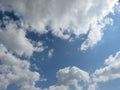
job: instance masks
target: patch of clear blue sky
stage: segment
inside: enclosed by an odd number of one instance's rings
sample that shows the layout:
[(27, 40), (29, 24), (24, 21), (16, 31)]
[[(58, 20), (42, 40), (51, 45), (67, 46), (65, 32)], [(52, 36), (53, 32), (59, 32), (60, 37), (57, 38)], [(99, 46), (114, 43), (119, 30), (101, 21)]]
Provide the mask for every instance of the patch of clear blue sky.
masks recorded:
[(104, 83), (100, 83), (99, 85), (99, 89), (102, 90), (120, 90), (120, 79), (114, 79), (116, 80), (112, 80)]

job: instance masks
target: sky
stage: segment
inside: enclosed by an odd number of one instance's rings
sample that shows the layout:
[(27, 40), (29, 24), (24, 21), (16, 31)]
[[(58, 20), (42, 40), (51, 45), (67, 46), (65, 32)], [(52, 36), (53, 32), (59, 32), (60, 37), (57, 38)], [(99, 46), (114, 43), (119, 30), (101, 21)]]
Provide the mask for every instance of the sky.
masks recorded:
[(120, 36), (120, 5), (117, 0), (0, 0), (0, 90), (120, 90)]

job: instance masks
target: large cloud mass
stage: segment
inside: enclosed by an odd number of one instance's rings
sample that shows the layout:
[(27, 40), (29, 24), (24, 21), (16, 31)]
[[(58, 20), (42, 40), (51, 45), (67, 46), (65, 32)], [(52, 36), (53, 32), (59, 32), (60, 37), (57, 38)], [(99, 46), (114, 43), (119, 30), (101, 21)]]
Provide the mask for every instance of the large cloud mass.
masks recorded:
[(30, 62), (26, 60), (25, 59), (24, 61), (22, 56), (25, 56), (26, 58), (32, 56), (34, 51), (41, 52), (44, 48), (41, 41), (37, 42), (31, 40), (26, 37), (27, 32), (26, 32), (25, 28), (20, 25), (21, 24), (19, 20), (15, 21), (9, 16), (8, 16), (4, 14), (2, 15), (1, 11), (0, 13), (0, 90), (7, 90), (7, 88), (11, 85), (15, 84), (16, 86), (20, 88), (20, 90), (40, 90), (40, 88), (36, 88), (35, 84), (37, 80), (38, 82), (39, 80), (40, 74), (37, 72), (33, 71), (32, 72), (30, 68), (31, 66)]
[[(101, 1), (95, 0), (0, 0), (1, 4), (4, 8), (5, 10), (10, 8), (16, 12), (17, 14), (18, 15), (22, 17), (25, 23), (31, 26), (32, 26), (32, 28), (36, 30), (33, 30), (40, 33), (44, 33), (49, 31), (44, 27), (48, 26), (53, 34), (59, 37), (66, 39), (71, 38), (69, 37), (73, 34), (77, 37), (82, 34), (86, 34), (90, 29), (90, 34), (88, 37), (87, 41), (85, 41), (81, 47), (81, 50), (85, 50), (90, 47), (94, 46), (99, 40), (101, 40), (102, 35), (102, 31), (101, 31), (107, 23), (103, 23), (102, 25), (98, 22), (102, 22), (107, 15), (114, 10), (112, 9), (117, 1), (118, 0), (99, 0)], [(98, 37), (95, 36), (98, 35)]]
[(20, 60), (20, 59), (14, 56), (10, 53), (8, 51), (1, 43), (0, 46), (0, 89), (3, 90), (7, 90), (7, 87), (12, 84), (16, 84), (17, 86), (21, 88), (21, 90), (40, 90), (35, 87), (35, 82), (38, 81), (40, 76), (39, 73), (30, 71), (29, 69), (30, 67), (30, 63), (24, 60)]

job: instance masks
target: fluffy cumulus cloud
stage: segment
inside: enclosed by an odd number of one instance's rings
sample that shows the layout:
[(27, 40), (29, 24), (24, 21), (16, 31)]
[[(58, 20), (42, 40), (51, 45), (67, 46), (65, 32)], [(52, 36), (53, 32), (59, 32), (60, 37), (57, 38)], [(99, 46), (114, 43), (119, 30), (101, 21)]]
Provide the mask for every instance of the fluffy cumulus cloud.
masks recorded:
[(120, 78), (120, 52), (117, 52), (115, 56), (111, 55), (110, 57), (109, 55), (109, 58), (105, 60), (105, 64), (106, 66), (102, 68), (96, 70), (94, 74), (94, 78), (93, 78), (95, 82), (107, 82), (107, 81), (115, 79)]
[(66, 86), (73, 85), (75, 89), (76, 90), (82, 90), (82, 87), (78, 84), (82, 81), (85, 82), (89, 82), (90, 76), (89, 78), (89, 73), (84, 71), (77, 67), (73, 66), (74, 67), (67, 67), (63, 69), (61, 69), (57, 72), (56, 76), (58, 80), (59, 84), (64, 85), (68, 85)]
[(105, 60), (105, 66), (101, 68), (96, 70), (93, 74), (93, 77), (91, 77), (91, 84), (89, 86), (88, 90), (92, 90), (90, 89), (94, 90), (98, 90), (96, 89), (100, 87), (98, 87), (99, 85), (99, 83), (103, 83), (108, 82), (111, 80), (120, 79), (120, 52), (117, 52), (115, 56), (111, 55), (108, 57), (109, 58)]
[(99, 90), (97, 88), (97, 84), (96, 83), (92, 83), (94, 84), (90, 84), (88, 87), (88, 90)]
[(42, 41), (37, 41), (39, 42), (33, 41), (32, 40), (32, 44), (34, 48), (33, 52), (40, 52), (44, 51), (44, 49), (48, 48), (44, 46)]
[(91, 73), (91, 75), (89, 75), (89, 73), (80, 69), (80, 68), (74, 66), (72, 67), (67, 67), (63, 69), (61, 69), (57, 72), (56, 76), (60, 85), (63, 85), (68, 87), (68, 90), (69, 90), (69, 86), (72, 85), (75, 87), (75, 90), (83, 90), (85, 89), (81, 86), (83, 85), (77, 84), (82, 81), (86, 83), (87, 83), (87, 85), (88, 89), (86, 90), (96, 90), (100, 89), (99, 84), (100, 83), (105, 83), (110, 81), (111, 80), (120, 79), (120, 51), (118, 52), (114, 55), (110, 55), (105, 61), (105, 66), (99, 69), (96, 69), (95, 72)]
[(18, 20), (14, 21), (11, 17), (7, 16), (6, 15), (1, 13), (2, 11), (0, 13), (1, 14), (0, 18), (0, 90), (7, 90), (8, 86), (14, 84), (21, 90), (40, 90), (40, 88), (36, 88), (35, 85), (36, 82), (39, 81), (40, 77), (40, 74), (38, 72), (34, 72), (30, 70), (31, 65), (29, 61), (28, 63), (28, 60), (24, 60), (20, 58), (23, 56), (25, 56), (27, 58), (33, 55), (33, 52), (40, 52), (44, 50), (44, 49), (43, 45), (41, 41), (36, 42), (31, 40), (26, 37), (27, 33), (26, 29), (22, 25), (21, 21)]
[(40, 42), (36, 42), (32, 41), (26, 37), (27, 32), (24, 27), (19, 27), (21, 23), (18, 21), (14, 21), (12, 20), (8, 17), (0, 21), (4, 23), (0, 23), (5, 25), (5, 26), (4, 28), (0, 28), (0, 43), (4, 45), (9, 51), (18, 55), (23, 56), (23, 55), (26, 56), (32, 56), (32, 55), (34, 51), (39, 52), (43, 51), (44, 49), (43, 44), (42, 46), (42, 42), (38, 41)]
[(46, 26), (49, 26), (51, 32), (55, 35), (62, 38), (67, 39), (69, 39), (73, 33), (76, 37), (77, 37), (81, 35), (82, 34), (87, 34), (90, 29), (90, 32), (88, 36), (88, 38), (83, 44), (81, 47), (81, 50), (85, 50), (93, 46), (100, 40), (101, 40), (102, 36), (103, 35), (101, 30), (102, 30), (107, 23), (100, 24), (99, 22), (103, 21), (106, 16), (111, 12), (113, 11), (113, 8), (115, 4), (116, 4), (118, 0), (99, 0), (101, 1), (93, 0), (34, 0), (0, 0), (1, 5), (2, 5), (5, 10), (10, 10), (10, 8), (15, 11), (17, 15), (22, 17), (24, 22), (28, 25), (32, 26), (35, 32), (41, 33), (45, 33), (49, 31), (49, 30), (46, 30)]
[(45, 90), (68, 90), (68, 87), (63, 85), (56, 86), (52, 85), (54, 86), (51, 86), (47, 89), (42, 89)]
[(20, 30), (16, 25), (16, 23), (12, 22), (8, 24), (7, 23), (6, 28), (3, 29), (5, 30), (1, 29), (0, 30), (0, 43), (4, 44), (7, 48), (9, 50), (13, 53), (17, 53), (18, 55), (22, 55), (31, 56), (33, 52), (34, 49), (32, 45), (29, 40), (25, 37), (26, 34), (24, 30), (20, 28)]
[(0, 89), (2, 90), (6, 90), (8, 86), (12, 84), (16, 84), (17, 86), (21, 88), (21, 90), (41, 90), (35, 87), (35, 82), (39, 80), (40, 75), (39, 73), (30, 71), (30, 64), (29, 62), (25, 60), (21, 60), (10, 53), (4, 46), (5, 45), (0, 44)]
[(110, 18), (105, 18), (104, 20), (99, 23), (101, 24), (95, 24), (91, 26), (92, 31), (91, 29), (88, 35), (88, 38), (84, 41), (80, 48), (80, 50), (88, 50), (86, 49), (91, 48), (99, 42), (102, 38), (103, 34), (104, 34), (102, 30), (105, 26), (107, 24), (113, 25), (111, 24), (113, 24), (113, 20)]
[(61, 69), (57, 71), (56, 76), (58, 84), (57, 85), (53, 85), (45, 89), (42, 90), (71, 90), (71, 86), (73, 86), (74, 90), (83, 90), (83, 88), (81, 84), (80, 86), (80, 82), (84, 83), (88, 83), (90, 79), (89, 74), (90, 73), (86, 72), (75, 66), (71, 67), (68, 67)]
[(42, 89), (39, 87), (40, 88), (35, 87), (35, 82), (38, 81), (39, 81), (40, 74), (36, 72), (30, 71), (30, 64), (28, 61), (19, 59), (10, 52), (7, 49), (3, 44), (0, 44), (0, 52), (1, 50), (0, 57), (0, 81), (3, 81), (1, 82), (0, 83), (0, 87), (2, 90), (6, 90), (8, 86), (12, 84), (16, 84), (17, 86), (21, 88), (21, 90), (71, 90), (71, 86), (73, 86), (75, 90), (84, 90), (84, 86), (83, 84), (87, 85), (88, 89), (86, 90), (95, 90), (99, 89), (98, 84), (99, 86), (99, 83), (107, 82), (110, 80), (112, 80), (120, 78), (120, 52), (117, 52), (115, 56), (111, 55), (105, 61), (105, 66), (102, 68), (95, 70), (95, 72), (90, 75), (89, 74), (89, 73), (75, 66), (71, 67), (68, 67), (58, 70), (56, 74), (56, 77), (58, 81), (58, 83), (59, 84), (50, 86), (47, 88)]

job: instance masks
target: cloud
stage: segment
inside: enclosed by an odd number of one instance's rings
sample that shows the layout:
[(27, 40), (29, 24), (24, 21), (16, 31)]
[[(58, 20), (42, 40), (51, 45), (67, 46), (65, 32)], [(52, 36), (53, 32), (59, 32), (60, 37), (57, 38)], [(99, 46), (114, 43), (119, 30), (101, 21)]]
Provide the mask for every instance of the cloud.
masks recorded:
[(88, 85), (88, 89), (86, 90), (99, 90), (98, 87), (97, 83), (93, 83)]
[(86, 83), (87, 82), (88, 83), (90, 79), (89, 75), (90, 74), (86, 72), (75, 66), (71, 67), (68, 67), (58, 70), (56, 74), (58, 84), (56, 85), (52, 85), (47, 88), (43, 89), (44, 90), (71, 90), (71, 86), (75, 87), (74, 88), (74, 90), (83, 90), (83, 88), (80, 84), (80, 82), (85, 82)]
[(85, 82), (89, 82), (90, 79), (89, 74), (89, 73), (82, 70), (77, 67), (73, 66), (74, 67), (67, 67), (63, 69), (61, 69), (57, 72), (56, 76), (58, 80), (58, 82), (60, 85), (64, 85), (68, 86), (73, 85), (74, 86), (76, 90), (82, 90), (82, 86), (81, 86), (78, 84), (82, 81)]
[[(9, 17), (7, 17), (9, 19), (3, 20), (0, 21), (4, 23), (1, 23), (5, 25), (5, 27), (4, 28), (0, 28), (0, 42), (2, 45), (3, 43), (5, 47), (12, 53), (16, 54), (20, 56), (32, 56), (33, 52), (40, 52), (44, 50), (45, 48), (42, 43), (42, 42), (39, 41), (37, 42), (31, 40), (26, 37), (27, 33), (26, 29), (24, 27), (20, 26), (21, 24), (21, 22), (19, 21), (14, 21)], [(5, 16), (2, 18), (6, 17), (7, 16)]]
[[(18, 16), (22, 16), (23, 20), (26, 24), (31, 26), (34, 30), (36, 32), (41, 33), (39, 34), (49, 32), (49, 30), (46, 30), (46, 26), (49, 26), (52, 33), (58, 37), (65, 39), (69, 39), (73, 33), (76, 37), (78, 37), (82, 34), (86, 34), (90, 31), (88, 38), (83, 44), (81, 48), (83, 50), (84, 50), (97, 44), (97, 42), (101, 40), (103, 34), (101, 30), (105, 27), (106, 23), (102, 23), (105, 25), (97, 24), (102, 21), (103, 21), (106, 16), (111, 12), (113, 11), (113, 7), (114, 7), (118, 0), (102, 0), (98, 1), (94, 0), (48, 0), (28, 0), (0, 0), (1, 1), (1, 5), (3, 6), (5, 10), (10, 9), (10, 8), (15, 11), (15, 12)], [(99, 36), (95, 39), (93, 38), (97, 36), (95, 35), (98, 35)]]
[(37, 41), (39, 42), (33, 41), (32, 42), (32, 43), (34, 47), (34, 52), (40, 52), (44, 51), (44, 49), (48, 48), (44, 46), (42, 41)]
[(82, 44), (80, 48), (80, 50), (88, 50), (86, 49), (91, 48), (97, 44), (102, 38), (103, 34), (104, 34), (102, 29), (106, 26), (105, 25), (109, 24), (112, 25), (113, 24), (113, 20), (110, 18), (105, 18), (104, 21), (98, 23), (101, 23), (99, 24), (93, 23), (95, 24), (91, 26), (91, 29), (88, 35), (88, 37)]
[(13, 22), (10, 23), (6, 25), (6, 28), (2, 29), (1, 27), (0, 32), (0, 43), (4, 44), (7, 48), (9, 50), (13, 53), (16, 53), (21, 56), (22, 55), (31, 56), (33, 52), (34, 49), (32, 45), (29, 40), (30, 39), (27, 39), (25, 35), (26, 35), (26, 34), (25, 30), (22, 29), (17, 27), (17, 24)]
[[(26, 29), (26, 25), (31, 26), (34, 32), (41, 34), (51, 31), (53, 35), (55, 35), (63, 39), (69, 39), (73, 33), (76, 37), (78, 37), (83, 34), (87, 34), (88, 32), (88, 37), (83, 43), (81, 46), (81, 50), (85, 50), (97, 44), (101, 39), (103, 35), (104, 34), (102, 30), (106, 25), (107, 24), (112, 24), (112, 19), (110, 18), (106, 18), (107, 15), (111, 12), (112, 12), (114, 6), (117, 1), (118, 0), (103, 0), (99, 1), (93, 0), (51, 0), (16, 0), (0, 0), (0, 7), (1, 7), (6, 10), (14, 10), (15, 14), (19, 17), (21, 21), (14, 21), (10, 19), (8, 18), (10, 17), (5, 17), (6, 20), (0, 20), (0, 27), (2, 23), (4, 23), (5, 27), (4, 28), (0, 28), (0, 82), (0, 88), (4, 90), (6, 90), (9, 85), (14, 83), (23, 90), (42, 90), (39, 88), (35, 87), (35, 82), (40, 80), (39, 79), (40, 75), (38, 72), (34, 72), (29, 69), (31, 64), (26, 60), (19, 59), (21, 58), (19, 57), (25, 56), (29, 57), (33, 55), (34, 52), (42, 52), (45, 48), (42, 42), (40, 41), (37, 42), (30, 39), (26, 37), (27, 33)], [(110, 56), (105, 62), (105, 67), (98, 69), (91, 75), (93, 75), (90, 79), (89, 73), (80, 69), (80, 68), (74, 66), (72, 67), (67, 67), (59, 70), (56, 75), (59, 85), (55, 85), (51, 86), (47, 89), (45, 90), (69, 90), (70, 86), (72, 85), (74, 86), (76, 90), (81, 90), (84, 88), (80, 85), (81, 81), (83, 83), (87, 83), (87, 85), (89, 85), (88, 89), (91, 90), (91, 89), (95, 90), (99, 82), (107, 82), (107, 81), (115, 79), (120, 78), (120, 71), (119, 73), (120, 65), (120, 52), (116, 52), (118, 53), (114, 56)], [(51, 57), (54, 50), (52, 49), (48, 52), (48, 56)], [(49, 26), (50, 30), (48, 30), (44, 27)], [(22, 26), (19, 26), (23, 23), (23, 24), (26, 24)]]
[(105, 83), (110, 81), (111, 80), (120, 79), (120, 51), (116, 53), (115, 56), (111, 55), (108, 57), (109, 58), (105, 60), (105, 66), (99, 69), (96, 69), (94, 73), (92, 74), (93, 76), (91, 78), (91, 84), (89, 84), (88, 90), (92, 90), (90, 89), (94, 90), (98, 90), (97, 89), (99, 85), (99, 83)]
[(49, 89), (44, 89), (47, 90), (68, 90), (68, 87), (63, 85), (59, 85), (61, 86), (50, 86)]
[(58, 70), (56, 74), (57, 82), (58, 82), (57, 85), (52, 85), (47, 88), (41, 89), (44, 90), (71, 90), (71, 86), (73, 86), (74, 90), (83, 90), (83, 89), (82, 85), (84, 84), (80, 85), (82, 81), (82, 83), (88, 83), (90, 79), (89, 74), (90, 73), (86, 72), (75, 66), (71, 67), (68, 67)]
[(36, 42), (31, 40), (26, 37), (27, 33), (26, 29), (22, 25), (21, 26), (22, 22), (18, 20), (14, 21), (10, 16), (7, 16), (3, 14), (3, 17), (1, 17), (2, 19), (0, 21), (0, 89), (3, 90), (7, 90), (8, 86), (14, 84), (21, 90), (41, 90), (41, 89), (36, 87), (35, 84), (40, 79), (40, 75), (39, 73), (35, 71), (31, 71), (30, 69), (31, 65), (29, 61), (28, 63), (28, 60), (24, 60), (20, 58), (23, 56), (27, 56), (25, 57), (27, 58), (33, 55), (33, 52), (40, 52), (44, 50), (44, 47), (41, 41)]
[(48, 56), (50, 59), (53, 55), (54, 49), (50, 49), (48, 52)]
[(35, 87), (35, 82), (38, 81), (39, 81), (40, 74), (36, 72), (32, 72), (29, 68), (30, 68), (30, 63), (28, 61), (24, 60), (22, 60), (16, 57), (9, 52), (4, 46), (5, 45), (0, 44), (0, 81), (3, 81), (1, 82), (0, 83), (0, 89), (2, 90), (6, 90), (8, 86), (12, 84), (16, 84), (17, 86), (21, 88), (21, 90), (40, 90), (40, 89)]
[(110, 57), (109, 55), (109, 58), (105, 60), (105, 64), (106, 66), (102, 68), (98, 69), (94, 72), (94, 76), (93, 80), (96, 82), (107, 82), (107, 81), (116, 79), (120, 78), (120, 52), (117, 52), (115, 56), (111, 55)]
[(63, 69), (61, 69), (57, 72), (56, 76), (58, 80), (58, 82), (60, 85), (64, 85), (70, 88), (69, 86), (72, 85), (75, 87), (75, 90), (83, 90), (84, 88), (79, 84), (78, 83), (82, 81), (85, 83), (86, 83), (87, 86), (85, 86), (89, 88), (86, 90), (96, 90), (100, 89), (99, 84), (100, 83), (105, 83), (110, 81), (111, 80), (120, 79), (120, 51), (119, 51), (114, 55), (110, 55), (105, 61), (105, 66), (100, 68), (101, 69), (96, 69), (95, 72), (91, 73), (91, 75), (89, 75), (89, 73), (80, 69), (80, 68), (74, 66), (72, 67), (67, 67)]
[[(88, 87), (88, 89), (86, 90), (95, 90), (99, 89), (98, 87), (99, 83), (107, 82), (110, 80), (112, 80), (120, 78), (120, 71), (119, 73), (120, 67), (120, 52), (117, 52), (114, 56), (112, 55), (109, 56), (108, 59), (105, 60), (105, 66), (99, 69), (96, 69), (94, 73), (91, 73), (91, 77), (88, 72), (84, 71), (79, 68), (75, 66), (71, 67), (67, 67), (59, 70), (57, 71), (56, 76), (59, 84), (50, 86), (48, 88), (42, 89), (35, 87), (35, 82), (39, 80), (40, 74), (36, 72), (33, 72), (29, 70), (30, 64), (29, 62), (24, 60), (20, 60), (20, 59), (14, 56), (1, 44), (0, 47), (0, 52), (1, 50), (0, 57), (0, 64), (1, 62), (0, 69), (0, 73), (3, 73), (0, 75), (0, 79), (4, 82), (0, 82), (0, 88), (3, 88), (1, 89), (6, 90), (7, 86), (13, 83), (14, 83), (22, 89), (20, 90), (68, 90), (72, 87), (70, 86), (74, 86), (75, 90), (84, 90), (84, 85), (82, 84), (81, 86), (81, 83), (85, 83)], [(29, 78), (28, 76), (29, 74)]]

